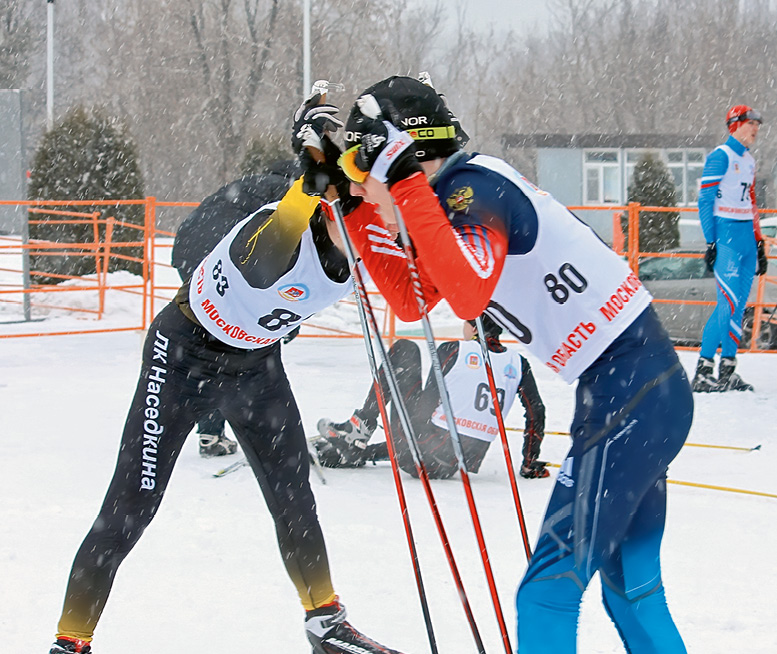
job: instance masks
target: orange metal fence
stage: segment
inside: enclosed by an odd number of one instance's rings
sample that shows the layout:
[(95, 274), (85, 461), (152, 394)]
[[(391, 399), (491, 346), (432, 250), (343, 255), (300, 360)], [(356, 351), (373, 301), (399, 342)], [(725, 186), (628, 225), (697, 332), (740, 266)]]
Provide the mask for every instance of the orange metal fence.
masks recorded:
[[(703, 252), (694, 253), (688, 252), (651, 252), (641, 251), (639, 240), (639, 226), (640, 214), (644, 212), (658, 213), (663, 212), (672, 212), (697, 214), (696, 207), (669, 207), (643, 206), (633, 201), (624, 207), (594, 207), (599, 210), (604, 209), (615, 212), (613, 218), (613, 246), (616, 251), (626, 257), (630, 267), (638, 276), (640, 261), (647, 257), (654, 258), (703, 258)], [(753, 310), (753, 326), (749, 344), (741, 350), (777, 352), (773, 347), (759, 347), (761, 332), (765, 325), (771, 327), (773, 317), (777, 308), (777, 303), (765, 301), (766, 286), (777, 284), (777, 276), (767, 274), (755, 278), (756, 292), (755, 302), (747, 302), (747, 307)], [(656, 304), (676, 304), (714, 306), (715, 301), (701, 301), (682, 299), (653, 298)], [(620, 227), (620, 215), (624, 212), (627, 217), (628, 233), (625, 242), (622, 233), (618, 234)], [(769, 256), (771, 247), (777, 243), (777, 238), (765, 236), (766, 253), (769, 260), (774, 261), (777, 257)], [(758, 209), (761, 217), (777, 214), (777, 209)], [(592, 210), (592, 207), (569, 207), (573, 212)], [(625, 249), (620, 249), (617, 245), (625, 245)], [(696, 347), (680, 349), (699, 349)]]
[[(169, 262), (174, 233), (159, 228), (160, 216), (169, 210), (191, 209), (199, 204), (188, 202), (159, 202), (153, 197), (135, 200), (70, 201), (0, 201), (0, 205), (27, 207), (28, 219), (21, 237), (0, 236), (0, 338), (139, 330), (146, 330), (152, 318), (174, 295), (180, 285), (180, 280)], [(702, 257), (702, 253), (653, 253), (640, 251), (638, 226), (641, 212), (696, 212), (695, 208), (643, 207), (636, 203), (623, 206), (583, 206), (570, 208), (585, 220), (585, 213), (590, 211), (624, 213), (628, 219), (628, 239), (624, 240), (619, 229), (619, 219), (614, 220), (613, 248), (624, 256), (637, 274), (643, 257)], [(58, 284), (36, 284), (34, 279), (42, 274), (28, 267), (29, 254), (34, 252), (39, 256), (77, 256), (94, 258), (96, 274), (78, 277), (59, 276), (63, 281)], [(90, 224), (92, 236), (90, 242), (71, 243), (31, 240), (27, 236), (27, 225), (44, 221), (65, 224)], [(763, 301), (767, 284), (777, 284), (777, 276), (757, 277), (756, 301), (750, 304), (754, 310), (753, 332), (749, 347), (751, 351), (758, 348), (761, 325), (770, 323), (776, 304)], [(143, 275), (116, 279), (108, 273), (110, 261), (116, 259), (133, 260), (140, 264)], [(144, 217), (142, 225), (118, 221), (111, 214), (111, 209), (128, 205), (143, 205)], [(360, 336), (359, 331), (318, 324), (314, 320), (307, 323), (306, 334), (351, 337)], [(135, 299), (132, 310), (126, 311), (117, 319), (106, 305), (108, 295)], [(384, 334), (393, 340), (396, 335), (396, 321), (380, 297), (376, 296), (375, 306), (382, 311)], [(138, 231), (138, 240), (117, 242), (114, 229), (119, 226)], [(71, 320), (65, 329), (58, 328), (56, 317), (80, 315), (86, 319), (83, 326), (73, 327)], [(700, 304), (713, 306), (715, 302), (656, 298), (656, 303)], [(141, 247), (143, 255), (139, 259), (122, 254), (121, 249)], [(52, 301), (53, 294), (72, 294), (74, 302)], [(762, 215), (775, 214), (777, 210), (761, 210)], [(766, 240), (771, 246), (775, 240), (770, 238)]]
[[(112, 201), (0, 201), (0, 205), (26, 207), (28, 216), (21, 236), (0, 236), (0, 338), (146, 330), (155, 314), (173, 298), (182, 282), (170, 262), (175, 233), (159, 228), (160, 218), (167, 209), (190, 210), (199, 204), (190, 202), (159, 202), (152, 196), (142, 200)], [(42, 257), (93, 257), (95, 273), (80, 277), (28, 269), (30, 255)], [(44, 222), (65, 225), (91, 225), (91, 240), (82, 242), (47, 241), (27, 238), (27, 226)], [(315, 317), (306, 322), (306, 336), (361, 337), (360, 328), (316, 322)], [(395, 337), (396, 324), (385, 303), (377, 292), (372, 293), (373, 304), (385, 334), (390, 340)], [(130, 260), (141, 264), (142, 274), (131, 278), (108, 275), (109, 261), (117, 259)], [(144, 205), (143, 225), (117, 221), (110, 213), (112, 209), (127, 205)], [(108, 294), (113, 294), (114, 302), (126, 307), (128, 296), (135, 299), (130, 311), (122, 311), (120, 317), (112, 316), (106, 306)], [(138, 240), (120, 241), (114, 238), (114, 229), (118, 226), (138, 230)], [(75, 327), (71, 319), (63, 329), (57, 317), (84, 317), (84, 325)], [(141, 247), (143, 254), (141, 258), (128, 257), (119, 252), (128, 247)], [(56, 278), (60, 283), (36, 283), (36, 277)], [(105, 207), (104, 210), (89, 212), (77, 211), (84, 208)], [(346, 299), (341, 304), (355, 308), (355, 301)], [(62, 296), (75, 298), (71, 302)]]

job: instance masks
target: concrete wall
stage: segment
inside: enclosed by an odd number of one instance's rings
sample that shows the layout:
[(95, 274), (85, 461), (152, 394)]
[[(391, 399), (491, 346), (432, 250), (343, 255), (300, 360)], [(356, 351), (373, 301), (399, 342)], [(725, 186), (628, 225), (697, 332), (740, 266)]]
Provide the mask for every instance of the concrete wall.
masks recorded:
[[(566, 206), (581, 206), (583, 202), (583, 178), (582, 155), (581, 150), (573, 148), (538, 148), (537, 153), (537, 185), (544, 190), (549, 192), (556, 199)], [(577, 213), (578, 217), (592, 227), (599, 237), (608, 243), (612, 244), (612, 221), (613, 211), (583, 211)]]
[[(23, 145), (21, 129), (21, 94), (19, 90), (0, 90), (0, 200), (25, 200), (25, 169), (23, 153)], [(20, 234), (23, 211), (21, 207), (0, 206), (0, 233), (11, 234)]]
[(580, 150), (567, 148), (543, 148), (537, 150), (537, 185), (542, 189), (548, 192), (564, 205), (581, 205), (583, 188), (582, 157)]

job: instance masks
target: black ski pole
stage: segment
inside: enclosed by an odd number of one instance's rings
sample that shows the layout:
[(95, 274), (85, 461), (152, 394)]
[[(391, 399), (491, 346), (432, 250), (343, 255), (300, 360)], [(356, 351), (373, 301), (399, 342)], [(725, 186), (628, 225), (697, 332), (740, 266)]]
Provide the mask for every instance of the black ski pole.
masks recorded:
[(506, 654), (512, 654), (508, 633), (496, 587), (495, 580), (490, 562), (470, 480), (452, 408), (428, 315), (419, 272), (415, 261), (410, 239), (399, 208), (394, 204), (394, 211), (413, 289), (417, 304), (426, 342), (428, 347), (433, 369), (452, 442), (458, 462), (459, 470), (480, 551), (486, 577), (491, 595), (496, 617)]
[(526, 524), (519, 493), (511, 454), (507, 437), (502, 408), (499, 402), (496, 384), (481, 317), (476, 318), (477, 331), (488, 379), (491, 394), (504, 454), (513, 497), (526, 556), (528, 562), (531, 557), (531, 551)]
[[(476, 624), (450, 544), (442, 520), (431, 486), (428, 474), (420, 454), (412, 425), (396, 379), (396, 375), (380, 335), (380, 330), (369, 300), (361, 272), (356, 262), (356, 256), (345, 226), (339, 199), (330, 203), (351, 268), (356, 289), (357, 302), (369, 359), (378, 390), (380, 386), (374, 352), (369, 337), (371, 327), (375, 343), (381, 358), (385, 377), (406, 438), (416, 470), (425, 492), (457, 589), (464, 610), (479, 654), (485, 654), (485, 649)], [(420, 580), (420, 569), (414, 543), (412, 547), (414, 566), (417, 576)], [(387, 435), (387, 443), (390, 436), (390, 424), (387, 416), (383, 416), (384, 425)], [(422, 601), (425, 616), (429, 613), (424, 597)], [(405, 504), (403, 508), (403, 517), (407, 509)], [(400, 503), (405, 499), (402, 491)], [(395, 471), (398, 477), (397, 465)]]

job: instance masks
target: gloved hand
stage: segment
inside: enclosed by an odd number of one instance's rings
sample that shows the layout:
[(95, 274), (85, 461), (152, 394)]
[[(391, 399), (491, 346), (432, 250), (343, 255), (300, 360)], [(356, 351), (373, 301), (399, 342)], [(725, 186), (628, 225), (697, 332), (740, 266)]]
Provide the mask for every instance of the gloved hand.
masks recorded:
[(757, 275), (761, 276), (767, 273), (768, 267), (768, 261), (765, 250), (765, 244), (764, 240), (758, 240), (757, 243)]
[(356, 103), (360, 110), (368, 119), (362, 126), (361, 144), (355, 155), (354, 163), (358, 169), (369, 174), (379, 182), (386, 183), (390, 186), (422, 170), (415, 156), (414, 141), (408, 133), (397, 129), (394, 125), (384, 119), (384, 112), (373, 95), (365, 95), (357, 99)]
[(282, 344), (287, 344), (291, 342), (298, 335), (300, 331), (300, 326), (298, 326), (281, 338)]
[(333, 184), (341, 197), (348, 195), (348, 180), (337, 164), (338, 159), (341, 153), (340, 149), (326, 135), (321, 138), (320, 148), (303, 147), (298, 157), (303, 174), (303, 192), (312, 196), (323, 196), (329, 186)]
[(704, 260), (706, 264), (707, 268), (709, 272), (713, 272), (717, 253), (716, 248), (716, 243), (707, 243), (707, 249), (704, 256)]
[(334, 185), (340, 193), (347, 192), (348, 181), (336, 164), (342, 151), (331, 138), (344, 124), (334, 116), (340, 110), (333, 104), (319, 104), (322, 97), (320, 93), (314, 93), (299, 106), (294, 115), (291, 144), (294, 151), (298, 156), (303, 173), (303, 192), (313, 196), (323, 195), (329, 185)]
[(293, 116), (292, 139), (292, 149), (298, 156), (305, 147), (312, 147), (323, 152), (322, 138), (326, 135), (333, 134), (343, 127), (343, 123), (333, 115), (339, 112), (339, 108), (330, 104), (320, 104), (322, 97), (321, 93), (314, 93), (302, 103)]

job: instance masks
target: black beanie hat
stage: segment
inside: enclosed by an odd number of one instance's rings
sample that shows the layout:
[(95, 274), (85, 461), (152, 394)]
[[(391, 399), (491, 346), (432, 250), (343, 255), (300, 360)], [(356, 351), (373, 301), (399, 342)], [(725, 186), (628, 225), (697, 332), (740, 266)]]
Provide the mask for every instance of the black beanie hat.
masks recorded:
[[(451, 156), (467, 142), (468, 138), (461, 128), (457, 119), (449, 110), (443, 98), (430, 86), (410, 77), (393, 76), (374, 84), (364, 91), (361, 95), (371, 94), (375, 97), (383, 111), (385, 119), (390, 121), (399, 129), (407, 131), (415, 140), (416, 157), (420, 161), (424, 161)], [(368, 119), (361, 112), (358, 106), (354, 105), (345, 124), (345, 135), (346, 149), (359, 144), (362, 134), (362, 127)]]
[[(482, 321), (484, 332), (487, 338), (499, 338), (503, 331), (502, 327), (495, 322), (492, 318), (485, 313), (482, 313), (480, 317)], [(476, 320), (469, 320), (468, 322), (474, 327), (476, 327)]]

